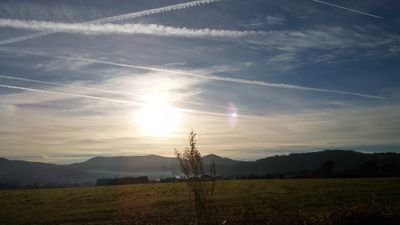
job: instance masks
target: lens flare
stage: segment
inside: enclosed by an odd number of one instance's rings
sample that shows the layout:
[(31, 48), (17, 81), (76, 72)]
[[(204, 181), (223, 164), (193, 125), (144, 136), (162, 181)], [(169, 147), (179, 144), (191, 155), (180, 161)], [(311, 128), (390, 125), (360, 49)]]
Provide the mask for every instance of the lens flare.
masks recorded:
[(231, 128), (235, 128), (237, 124), (238, 120), (237, 108), (236, 107), (234, 103), (233, 102), (229, 102), (228, 105), (228, 110), (227, 108), (228, 114), (228, 123)]

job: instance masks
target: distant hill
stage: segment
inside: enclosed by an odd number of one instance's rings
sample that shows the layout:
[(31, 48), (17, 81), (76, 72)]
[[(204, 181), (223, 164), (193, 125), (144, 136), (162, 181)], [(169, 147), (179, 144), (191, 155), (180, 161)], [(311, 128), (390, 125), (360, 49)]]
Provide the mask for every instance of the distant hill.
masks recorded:
[[(155, 155), (148, 155), (146, 156), (112, 157), (95, 157), (83, 162), (66, 165), (61, 165), (15, 160), (11, 160), (0, 158), (0, 186), (6, 184), (10, 184), (18, 186), (29, 185), (68, 184), (87, 182), (94, 183), (97, 179), (106, 178), (114, 178), (132, 176), (147, 176), (152, 179), (158, 179), (164, 177), (171, 177), (172, 171), (177, 169), (177, 162), (175, 158)], [(213, 154), (204, 156), (203, 160), (206, 172), (213, 161), (217, 163), (217, 174), (224, 177), (234, 177), (250, 175), (263, 176), (270, 174), (300, 173), (305, 171), (310, 173), (321, 169), (322, 164), (328, 161), (333, 162), (333, 173), (351, 176), (363, 176), (382, 175), (386, 176), (397, 175), (396, 171), (400, 171), (400, 154), (396, 153), (380, 153), (368, 154), (347, 150), (326, 150), (318, 152), (300, 153), (268, 157), (254, 161), (239, 161), (228, 158), (221, 157)]]
[(214, 154), (210, 154), (203, 157), (203, 163), (207, 165), (211, 165), (214, 161), (217, 165), (234, 165), (241, 162), (242, 161), (239, 161), (224, 157), (220, 157), (220, 156)]
[(400, 165), (400, 154), (396, 153), (376, 153), (370, 154), (362, 153), (350, 150), (326, 150), (322, 151), (305, 153), (295, 153), (287, 155), (281, 155), (269, 157), (257, 160), (253, 162), (246, 162), (236, 165), (233, 170), (235, 174), (252, 174), (261, 175), (277, 173), (286, 173), (304, 171), (314, 171), (319, 169), (324, 162), (330, 161), (334, 162), (334, 166), (333, 170), (337, 173), (352, 172), (367, 162), (372, 162), (383, 165), (392, 164), (396, 164)]
[(61, 183), (70, 183), (83, 182), (87, 180), (90, 176), (84, 171), (62, 165), (50, 164), (46, 163), (32, 162), (17, 160), (8, 160), (0, 157), (0, 185), (5, 183), (17, 186), (34, 185), (43, 185)]
[(376, 155), (372, 154), (366, 154), (358, 152), (347, 150), (327, 150), (323, 151), (306, 153), (295, 153), (288, 155), (281, 155), (269, 157), (257, 160), (243, 165), (241, 169), (244, 173), (255, 173), (259, 175), (269, 173), (281, 173), (294, 172), (304, 170), (310, 170), (310, 171), (318, 169), (321, 165), (323, 163), (329, 160), (335, 162), (335, 171), (341, 171), (348, 170), (357, 166), (366, 161), (376, 158)]

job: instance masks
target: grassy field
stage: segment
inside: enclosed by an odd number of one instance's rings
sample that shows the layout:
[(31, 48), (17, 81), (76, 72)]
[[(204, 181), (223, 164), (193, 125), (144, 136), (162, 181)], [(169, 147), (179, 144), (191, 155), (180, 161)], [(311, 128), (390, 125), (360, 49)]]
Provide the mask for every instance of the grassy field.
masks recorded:
[[(217, 182), (213, 206), (214, 213), (213, 220), (218, 224), (400, 224), (400, 178), (395, 178), (387, 179), (322, 179), (288, 180), (237, 180)], [(16, 224), (189, 224), (193, 222), (194, 214), (189, 201), (185, 184), (181, 183), (150, 184), (98, 187), (0, 191), (0, 223), (9, 225)]]

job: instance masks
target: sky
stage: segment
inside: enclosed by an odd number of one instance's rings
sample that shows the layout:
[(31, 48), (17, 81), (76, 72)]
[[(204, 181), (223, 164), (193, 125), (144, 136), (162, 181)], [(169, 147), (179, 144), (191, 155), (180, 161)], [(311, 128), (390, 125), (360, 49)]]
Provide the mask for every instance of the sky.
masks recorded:
[(274, 155), (330, 149), (351, 149), (366, 152), (400, 152), (400, 16), (398, 10), (400, 2), (393, 0), (326, 0), (206, 0), (194, 1), (172, 0), (86, 0), (35, 1), (1, 0), (0, 5), (0, 157), (62, 164), (82, 161), (95, 156), (123, 156), (156, 154), (166, 156), (174, 156), (174, 149), (182, 149), (187, 145), (189, 132), (193, 129), (198, 135), (198, 146), (203, 155), (211, 153), (240, 160), (252, 160)]

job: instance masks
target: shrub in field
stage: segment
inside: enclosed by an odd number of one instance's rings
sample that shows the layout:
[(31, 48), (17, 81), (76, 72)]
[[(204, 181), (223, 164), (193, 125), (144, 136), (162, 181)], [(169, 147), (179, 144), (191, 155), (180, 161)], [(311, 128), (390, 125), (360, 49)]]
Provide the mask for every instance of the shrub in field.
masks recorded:
[(212, 224), (212, 210), (211, 200), (214, 193), (215, 186), (216, 166), (213, 162), (210, 169), (210, 175), (206, 175), (204, 168), (203, 161), (200, 152), (197, 147), (196, 137), (196, 133), (192, 131), (189, 136), (189, 147), (186, 147), (183, 152), (175, 151), (176, 156), (179, 164), (179, 174), (180, 178), (184, 181), (188, 189), (190, 194), (189, 199), (193, 204), (196, 215), (196, 224)]

